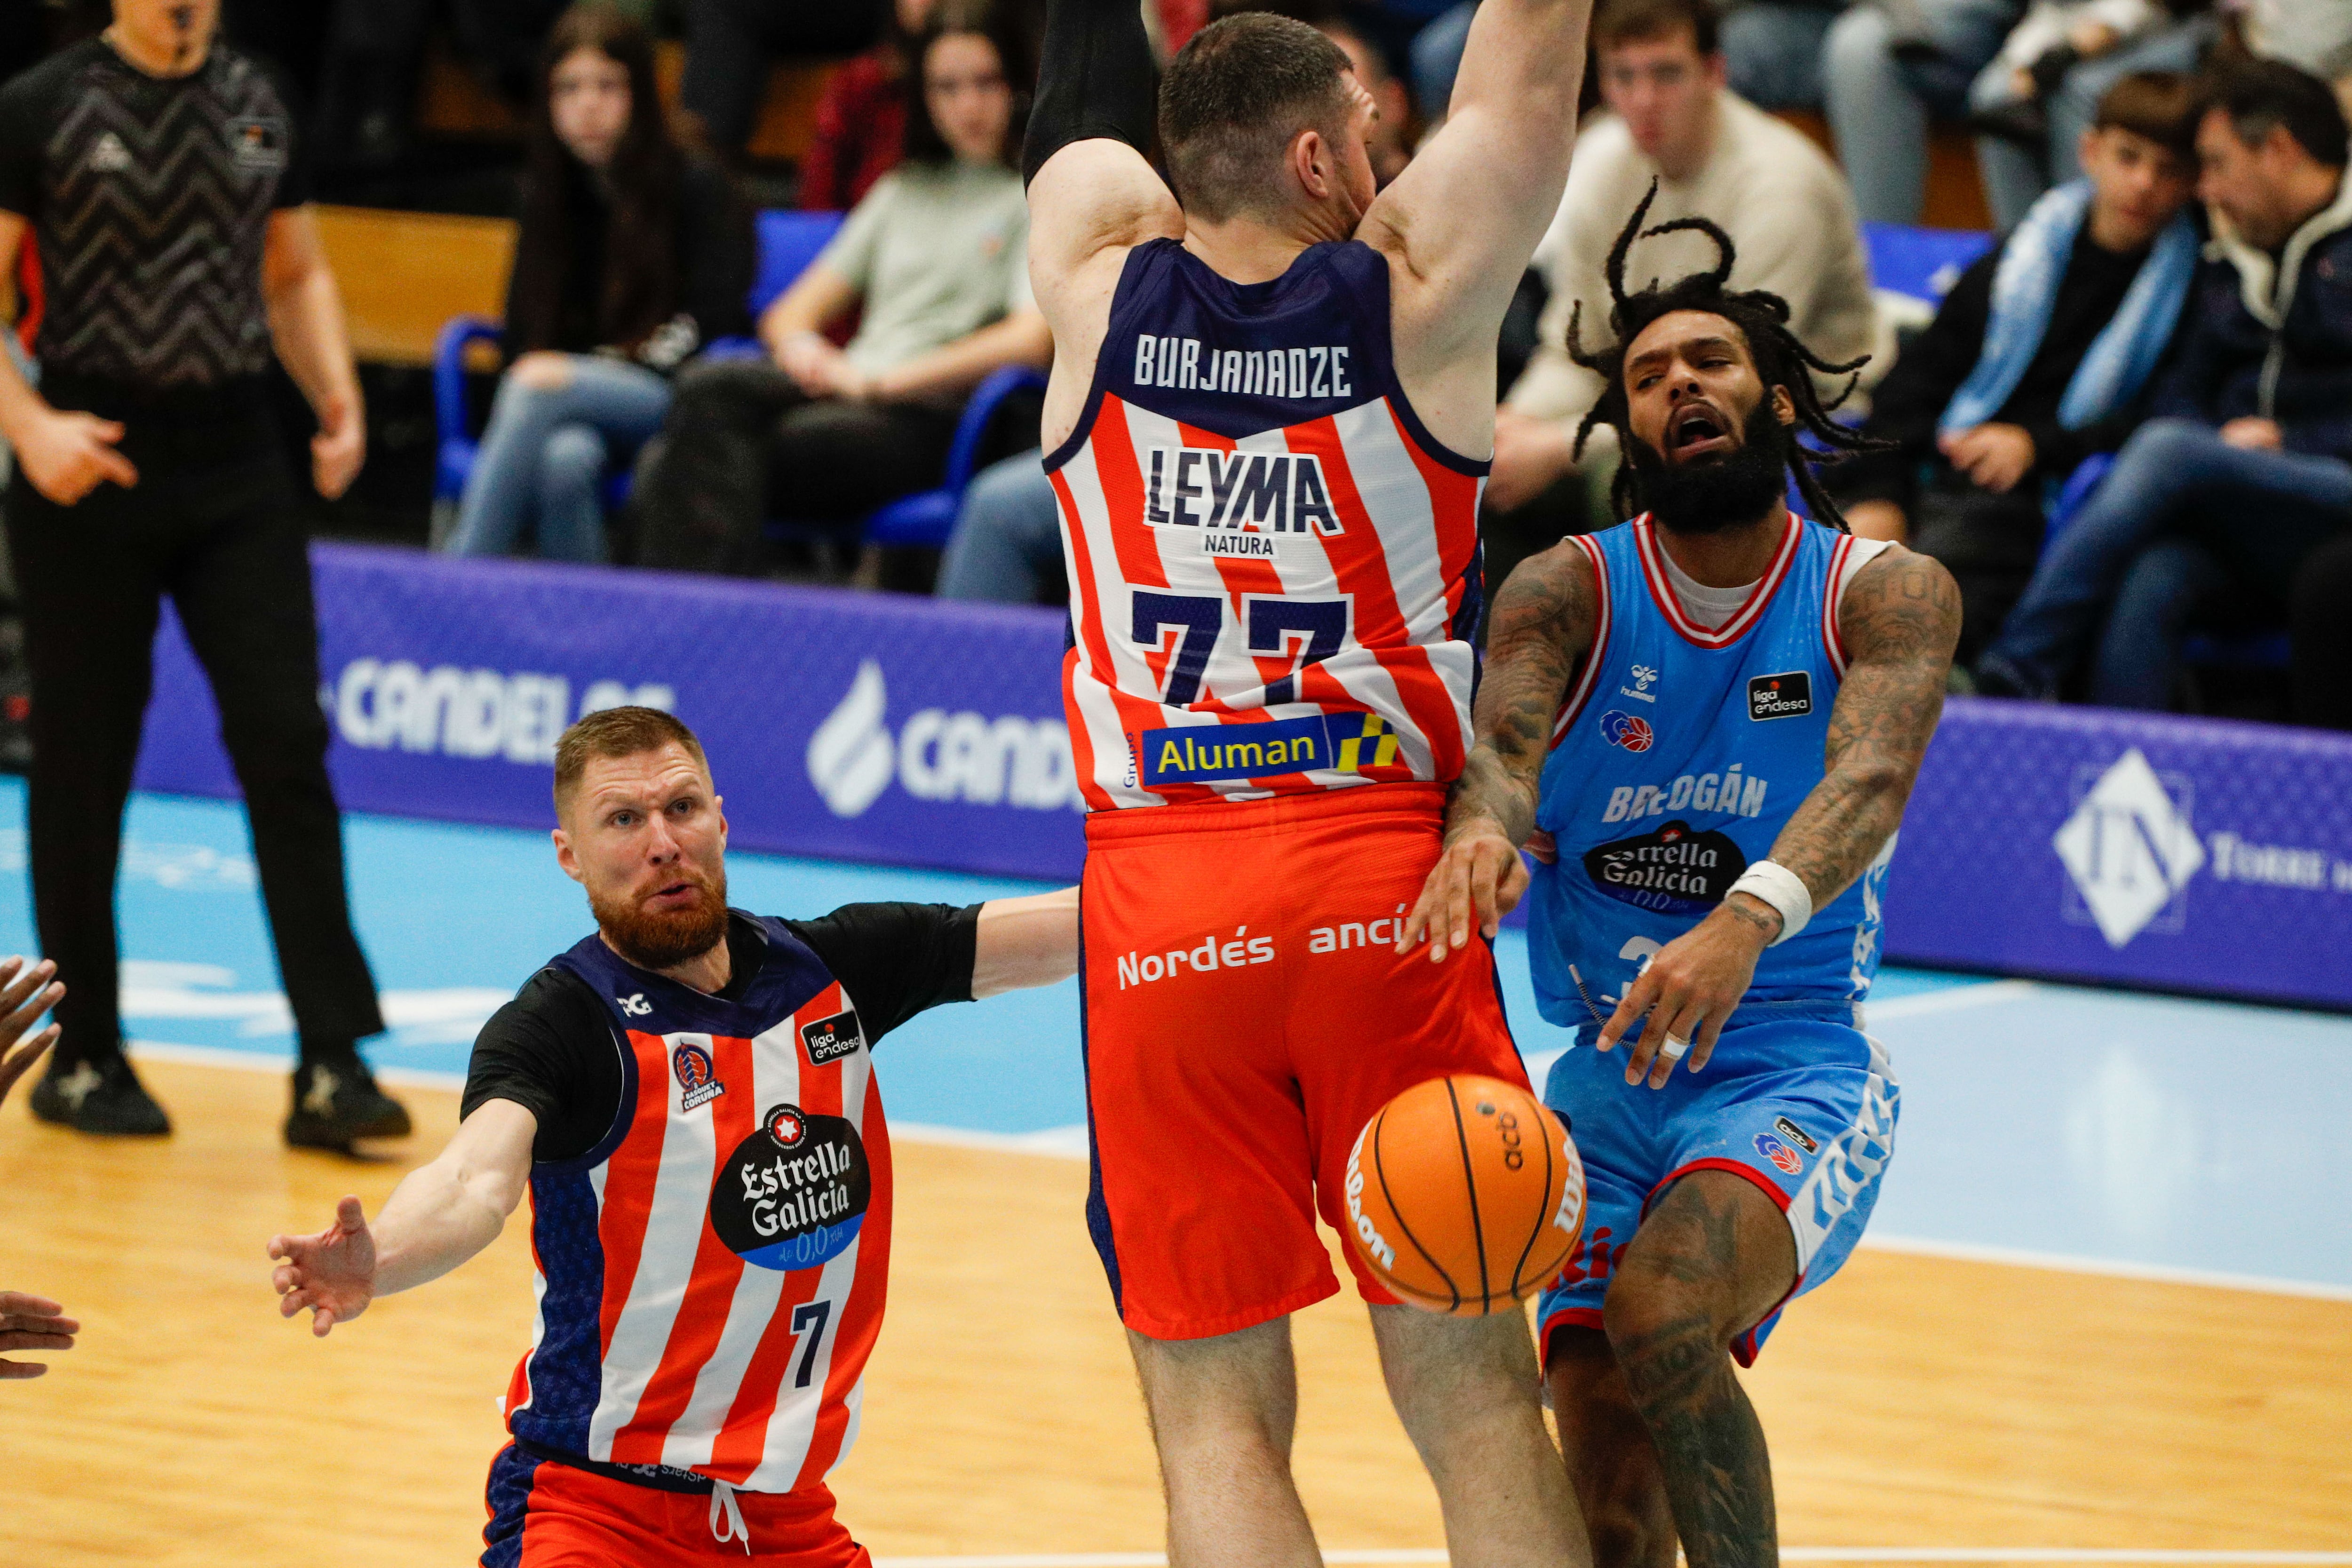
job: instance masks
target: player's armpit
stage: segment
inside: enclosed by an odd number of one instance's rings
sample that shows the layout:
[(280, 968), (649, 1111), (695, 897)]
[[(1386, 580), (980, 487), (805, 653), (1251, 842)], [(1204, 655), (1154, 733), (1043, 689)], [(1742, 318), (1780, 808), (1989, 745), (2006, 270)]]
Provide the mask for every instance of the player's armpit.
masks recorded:
[(1591, 0), (1486, 0), (1473, 22), (1446, 121), (1367, 213), (1357, 237), (1391, 258), (1399, 332), (1395, 350), (1409, 388), (1440, 361), (1476, 344), (1490, 348), (1493, 330), (1559, 204), (1572, 150)]
[(1933, 559), (1895, 544), (1858, 572), (1845, 592), (1840, 614), (1849, 660), (1832, 711), (1823, 776), (1777, 837), (1770, 858), (1802, 879), (1817, 910), (1847, 889), (1874, 859), (1896, 827), (1940, 714), (1961, 616), (1958, 590), (1948, 569)]

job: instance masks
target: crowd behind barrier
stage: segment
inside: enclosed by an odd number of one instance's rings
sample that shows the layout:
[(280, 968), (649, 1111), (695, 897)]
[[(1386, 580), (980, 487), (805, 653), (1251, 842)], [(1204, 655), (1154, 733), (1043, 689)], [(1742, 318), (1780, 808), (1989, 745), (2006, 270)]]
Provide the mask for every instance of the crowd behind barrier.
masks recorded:
[[(726, 763), (731, 840), (741, 848), (1055, 879), (1074, 879), (1083, 854), (1079, 801), (1061, 708), (1062, 617), (1051, 611), (529, 563), (457, 563), (394, 549), (313, 546), (334, 784), (346, 808), (537, 828), (546, 825), (555, 736), (583, 711), (632, 701), (675, 710)], [(2352, 1008), (2341, 934), (2352, 918), (2352, 739), (2252, 724), (1987, 701), (1955, 698), (1928, 754), (1898, 843), (1885, 907), (1885, 954), (1896, 962)], [(236, 793), (208, 691), (174, 623), (162, 638), (138, 780), (142, 788), (226, 797)], [(1654, 805), (1666, 817), (1706, 781), (1672, 784)]]

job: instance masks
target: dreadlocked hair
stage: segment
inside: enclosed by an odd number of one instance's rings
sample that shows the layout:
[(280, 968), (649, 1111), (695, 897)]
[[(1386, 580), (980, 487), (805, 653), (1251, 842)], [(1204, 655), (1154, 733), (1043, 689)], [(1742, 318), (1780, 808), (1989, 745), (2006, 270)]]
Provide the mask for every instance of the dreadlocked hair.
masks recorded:
[[(1625, 350), (1646, 327), (1671, 312), (1695, 310), (1731, 321), (1745, 339), (1764, 385), (1785, 387), (1795, 407), (1799, 426), (1825, 449), (1818, 458), (1792, 440), (1789, 465), (1800, 495), (1815, 519), (1846, 531), (1845, 519), (1813, 473), (1813, 464), (1860, 452), (1891, 449), (1897, 446), (1840, 425), (1830, 416), (1853, 393), (1868, 354), (1841, 364), (1825, 361), (1801, 342), (1786, 325), (1791, 311), (1785, 299), (1766, 290), (1733, 290), (1727, 287), (1736, 257), (1734, 241), (1723, 228), (1705, 217), (1692, 216), (1642, 227), (1658, 190), (1654, 180), (1608, 253), (1605, 276), (1613, 300), (1609, 320), (1615, 343), (1587, 353), (1580, 339), (1581, 300), (1576, 302), (1568, 329), (1566, 348), (1573, 362), (1601, 375), (1607, 389), (1578, 427), (1573, 451), (1580, 461), (1592, 429), (1604, 423), (1615, 429), (1629, 458), (1619, 466), (1612, 489), (1612, 506), (1622, 520), (1648, 510), (1640, 473), (1630, 457), (1633, 439), (1623, 375)], [(1635, 241), (1677, 232), (1702, 233), (1718, 247), (1718, 262), (1711, 270), (1691, 273), (1666, 286), (1656, 280), (1629, 296), (1623, 280), (1628, 253)], [(1832, 400), (1823, 403), (1811, 372), (1849, 377)]]

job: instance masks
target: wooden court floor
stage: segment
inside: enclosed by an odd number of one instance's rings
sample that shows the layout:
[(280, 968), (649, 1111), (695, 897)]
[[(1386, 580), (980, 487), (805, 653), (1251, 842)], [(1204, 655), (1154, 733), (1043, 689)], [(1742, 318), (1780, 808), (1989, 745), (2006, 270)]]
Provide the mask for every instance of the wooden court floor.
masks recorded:
[[(422, 1130), (404, 1158), (362, 1166), (279, 1146), (285, 1079), (267, 1074), (154, 1063), (146, 1071), (182, 1130), (165, 1145), (100, 1145), (34, 1123), (19, 1103), (0, 1116), (0, 1285), (58, 1296), (86, 1323), (81, 1343), (40, 1381), (0, 1384), (0, 1563), (17, 1568), (98, 1564), (466, 1564), (478, 1550), (482, 1475), (501, 1435), (494, 1402), (527, 1338), (530, 1293), (521, 1226), (454, 1278), (389, 1301), (322, 1343), (276, 1315), (262, 1245), (273, 1231), (318, 1226), (345, 1190), (376, 1208), (411, 1161), (429, 1155), (455, 1125), (454, 1094), (409, 1090)], [(1749, 1382), (1775, 1450), (1784, 1541), (1808, 1546), (2352, 1551), (2352, 1304), (1867, 1252), (1785, 1322)], [(861, 1446), (834, 1479), (848, 1524), (880, 1556), (1150, 1551), (1161, 1544), (1157, 1481), (1125, 1351), (1080, 1220), (1084, 1167), (1040, 1156), (904, 1143), (891, 1319), (869, 1374)], [(1345, 1293), (1297, 1320), (1304, 1403), (1297, 1468), (1327, 1548), (1435, 1548), (1443, 1543), (1433, 1500), (1382, 1398), (1361, 1309)]]

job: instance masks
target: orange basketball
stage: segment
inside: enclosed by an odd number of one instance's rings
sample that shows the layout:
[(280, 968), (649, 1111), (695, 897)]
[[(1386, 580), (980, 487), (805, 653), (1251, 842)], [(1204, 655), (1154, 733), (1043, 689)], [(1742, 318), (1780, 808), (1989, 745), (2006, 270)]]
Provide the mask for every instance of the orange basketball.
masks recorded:
[(1576, 1149), (1560, 1121), (1525, 1088), (1486, 1077), (1458, 1075), (1423, 1082), (1398, 1094), (1367, 1122), (1348, 1159), (1345, 1191), (1350, 1245), (1378, 1279), (1412, 1306), (1459, 1316), (1478, 1316), (1511, 1307), (1538, 1292), (1556, 1274), (1580, 1237), (1585, 1204), (1585, 1177)]

